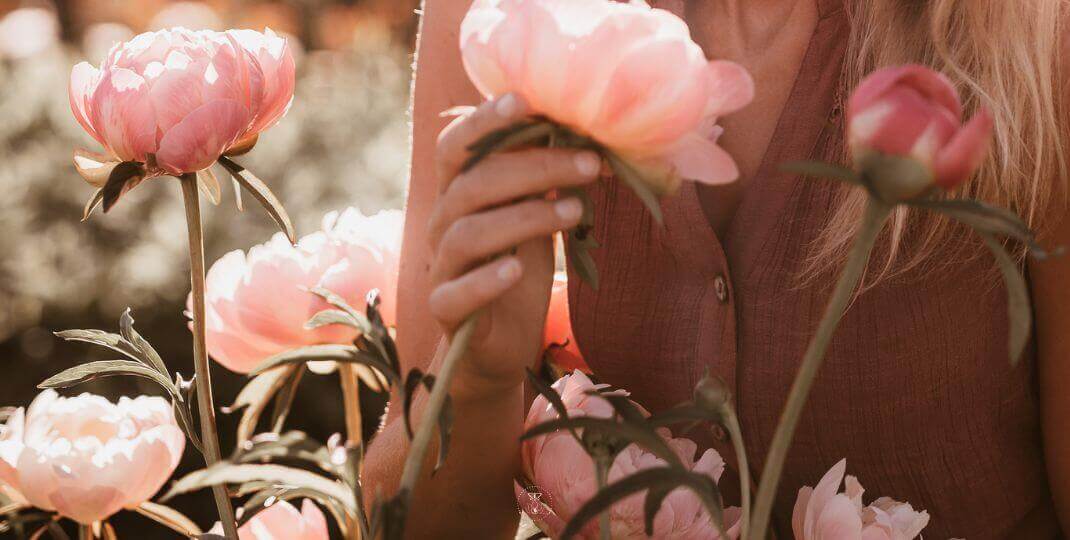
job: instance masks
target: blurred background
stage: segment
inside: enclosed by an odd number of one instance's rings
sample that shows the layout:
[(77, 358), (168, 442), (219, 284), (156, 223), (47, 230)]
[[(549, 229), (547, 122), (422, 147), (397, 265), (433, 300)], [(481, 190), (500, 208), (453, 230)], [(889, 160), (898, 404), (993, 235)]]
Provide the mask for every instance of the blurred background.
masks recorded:
[[(154, 179), (130, 193), (107, 217), (96, 213), (87, 223), (79, 223), (84, 203), (94, 190), (76, 174), (70, 159), (74, 148), (96, 149), (94, 141), (74, 122), (66, 93), (71, 66), (83, 59), (97, 65), (112, 44), (144, 31), (177, 26), (195, 29), (270, 28), (289, 37), (297, 53), (297, 90), (293, 107), (281, 123), (264, 134), (253, 152), (239, 160), (272, 187), (294, 219), (300, 236), (316, 229), (324, 213), (354, 205), (366, 213), (402, 206), (407, 177), (408, 147), (407, 103), (418, 0), (280, 1), (235, 0), (179, 1), (157, 0), (78, 0), (28, 1), (0, 0), (0, 364), (0, 406), (25, 406), (37, 394), (36, 383), (72, 365), (115, 356), (90, 345), (60, 342), (51, 332), (71, 328), (93, 328), (116, 331), (122, 309), (131, 307), (139, 331), (157, 348), (172, 370), (193, 374), (190, 337), (182, 310), (189, 287), (184, 217), (178, 183)], [(247, 199), (245, 213), (238, 213), (227, 189), (220, 207), (204, 207), (209, 264), (226, 252), (266, 241), (277, 229), (257, 204)], [(336, 378), (306, 375), (287, 425), (304, 429), (321, 441), (344, 428)], [(121, 377), (77, 388), (113, 398), (140, 393), (159, 394), (155, 387)], [(172, 538), (167, 531), (133, 514), (112, 519), (122, 538)], [(206, 528), (214, 520), (210, 497), (196, 496), (176, 500), (174, 505)], [(217, 405), (229, 404), (245, 380), (214, 364)], [(236, 417), (220, 416), (224, 449), (230, 448)], [(178, 475), (203, 465), (190, 447)]]

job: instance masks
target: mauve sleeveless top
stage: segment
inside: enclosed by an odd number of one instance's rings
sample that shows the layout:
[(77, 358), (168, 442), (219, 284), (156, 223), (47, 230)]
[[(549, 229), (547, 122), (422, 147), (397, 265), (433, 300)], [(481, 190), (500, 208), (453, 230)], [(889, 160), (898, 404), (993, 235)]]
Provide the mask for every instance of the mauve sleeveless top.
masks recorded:
[[(843, 143), (842, 113), (837, 98), (849, 27), (842, 0), (820, 0), (820, 20), (759, 173), (750, 181), (726, 236), (715, 236), (691, 182), (663, 204), (665, 223), (660, 228), (621, 182), (601, 182), (590, 191), (596, 206), (596, 237), (603, 245), (593, 253), (602, 277), (597, 292), (574, 276), (569, 280), (572, 321), (577, 341), (598, 379), (630, 390), (637, 402), (655, 411), (683, 402), (707, 369), (726, 380), (733, 389), (753, 476), (759, 473), (797, 367), (826, 304), (834, 275), (804, 285), (798, 277), (810, 246), (830, 214), (838, 185), (777, 173), (780, 162), (837, 154)], [(1059, 536), (1042, 457), (1034, 351), (1012, 368), (1007, 357), (1008, 316), (1004, 289), (987, 255), (966, 264), (884, 281), (855, 299), (835, 335), (800, 422), (782, 479), (775, 516), (778, 538), (791, 538), (790, 518), (797, 491), (802, 485), (813, 485), (841, 458), (867, 490), (866, 502), (882, 495), (905, 501), (932, 514), (925, 538), (1051, 538)], [(709, 441), (733, 467), (736, 459), (724, 440)]]

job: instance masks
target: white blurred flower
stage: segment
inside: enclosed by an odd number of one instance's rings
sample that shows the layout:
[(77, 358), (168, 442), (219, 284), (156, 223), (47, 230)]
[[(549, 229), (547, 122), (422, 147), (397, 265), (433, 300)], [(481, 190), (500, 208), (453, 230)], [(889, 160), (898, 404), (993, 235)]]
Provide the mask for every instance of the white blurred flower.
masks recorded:
[(52, 47), (58, 42), (59, 34), (59, 26), (55, 13), (48, 9), (38, 7), (18, 8), (0, 19), (0, 57), (8, 57), (20, 59), (34, 56)]

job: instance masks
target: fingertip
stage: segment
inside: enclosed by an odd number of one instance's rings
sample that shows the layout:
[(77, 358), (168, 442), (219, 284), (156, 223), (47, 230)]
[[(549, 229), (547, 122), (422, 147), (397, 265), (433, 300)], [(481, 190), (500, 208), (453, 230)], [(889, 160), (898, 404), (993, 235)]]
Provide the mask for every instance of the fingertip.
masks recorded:
[(498, 279), (504, 283), (513, 283), (520, 279), (523, 272), (523, 268), (518, 258), (513, 256), (508, 256), (501, 259), (496, 274)]
[(508, 93), (496, 99), (494, 107), (496, 114), (503, 118), (512, 118), (524, 115), (527, 109), (527, 105), (521, 96), (515, 93)]

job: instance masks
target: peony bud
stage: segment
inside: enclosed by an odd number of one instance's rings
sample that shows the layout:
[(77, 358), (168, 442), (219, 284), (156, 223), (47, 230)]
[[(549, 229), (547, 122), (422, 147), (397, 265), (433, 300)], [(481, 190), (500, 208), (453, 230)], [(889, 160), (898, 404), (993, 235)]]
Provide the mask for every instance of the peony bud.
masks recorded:
[[(326, 519), (323, 513), (312, 501), (304, 499), (300, 511), (286, 501), (278, 501), (255, 515), (238, 530), (238, 540), (330, 540)], [(217, 523), (210, 533), (222, 535), (222, 526)]]
[(0, 484), (6, 484), (32, 505), (85, 524), (101, 521), (124, 508), (133, 508), (150, 499), (168, 479), (179, 463), (185, 444), (185, 435), (178, 426), (170, 403), (159, 397), (121, 398), (117, 404), (102, 397), (85, 393), (73, 398), (59, 397), (54, 390), (44, 390), (26, 410), (18, 409), (0, 429)]
[(866, 176), (877, 193), (890, 202), (907, 200), (923, 194), (935, 185), (945, 190), (954, 188), (976, 172), (986, 158), (993, 129), (993, 121), (989, 112), (983, 108), (966, 124), (962, 125), (962, 106), (957, 92), (949, 80), (941, 74), (923, 66), (908, 65), (882, 69), (870, 75), (855, 89), (848, 104), (847, 116), (850, 144), (857, 166)]
[(559, 372), (566, 373), (578, 370), (591, 373), (582, 356), (571, 328), (567, 277), (563, 274), (559, 274), (555, 277), (546, 321), (544, 335), (544, 347), (548, 358)]

